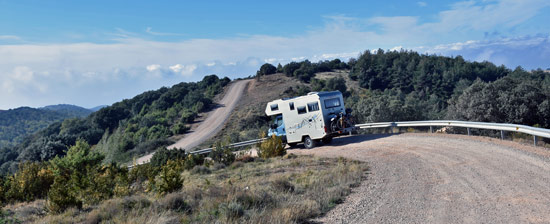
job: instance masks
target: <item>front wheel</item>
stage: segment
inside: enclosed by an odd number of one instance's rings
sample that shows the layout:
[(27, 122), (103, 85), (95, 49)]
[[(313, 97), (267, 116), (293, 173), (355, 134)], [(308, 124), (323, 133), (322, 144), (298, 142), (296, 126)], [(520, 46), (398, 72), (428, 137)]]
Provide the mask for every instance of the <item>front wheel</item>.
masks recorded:
[(310, 149), (314, 148), (316, 146), (316, 142), (308, 136), (307, 135), (304, 139), (304, 144), (305, 148)]

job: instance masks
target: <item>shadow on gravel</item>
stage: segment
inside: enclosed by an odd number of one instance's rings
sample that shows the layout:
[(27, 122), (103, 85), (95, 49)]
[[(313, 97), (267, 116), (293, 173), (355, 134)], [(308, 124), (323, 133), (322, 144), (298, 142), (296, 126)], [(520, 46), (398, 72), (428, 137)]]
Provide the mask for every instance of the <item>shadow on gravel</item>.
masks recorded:
[[(322, 146), (326, 145), (331, 146), (342, 146), (350, 144), (358, 143), (366, 141), (378, 139), (388, 137), (395, 135), (399, 135), (399, 133), (394, 133), (396, 134), (372, 134), (360, 135), (344, 136), (338, 137), (333, 139), (331, 143), (327, 144), (323, 144), (321, 143), (317, 146)], [(296, 147), (291, 147), (291, 149), (305, 149), (304, 145), (299, 143)]]

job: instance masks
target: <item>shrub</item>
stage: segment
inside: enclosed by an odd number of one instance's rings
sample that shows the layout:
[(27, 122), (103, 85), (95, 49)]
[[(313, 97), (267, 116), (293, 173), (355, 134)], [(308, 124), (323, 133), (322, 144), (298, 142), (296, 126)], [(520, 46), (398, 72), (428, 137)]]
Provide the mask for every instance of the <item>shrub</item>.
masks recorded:
[(179, 149), (172, 149), (170, 150), (164, 147), (159, 147), (151, 159), (150, 162), (151, 165), (156, 167), (160, 167), (166, 164), (168, 160), (182, 160), (186, 158), (186, 154), (185, 150)]
[(219, 170), (226, 168), (226, 165), (225, 165), (221, 163), (216, 163), (210, 168), (214, 171)]
[(48, 207), (52, 212), (57, 213), (61, 212), (70, 207), (74, 207), (81, 208), (84, 202), (95, 202), (102, 198), (94, 198), (90, 196), (98, 195), (94, 185), (93, 174), (99, 173), (100, 164), (104, 157), (97, 152), (91, 151), (91, 147), (85, 141), (79, 140), (69, 149), (66, 156), (62, 158), (56, 157), (50, 162), (54, 176), (54, 182), (48, 194)]
[(192, 170), (191, 168), (191, 173), (194, 174), (209, 174), (211, 173), (210, 169), (204, 166), (200, 165), (201, 166), (195, 166)]
[(218, 142), (210, 154), (210, 159), (211, 157), (213, 161), (224, 164), (225, 166), (229, 165), (235, 161), (235, 155), (232, 151), (230, 147), (219, 142)]
[(181, 173), (183, 170), (183, 164), (182, 166), (183, 161), (179, 160), (173, 161), (174, 160), (169, 160), (166, 165), (163, 166), (160, 173), (159, 178), (157, 182), (157, 192), (162, 195), (173, 192), (180, 189), (183, 185), (183, 180), (181, 177)]
[(282, 141), (282, 137), (276, 136), (274, 135), (262, 142), (261, 142), (257, 152), (259, 157), (264, 158), (269, 158), (278, 156), (282, 156), (286, 154), (286, 150)]
[(192, 154), (188, 155), (184, 163), (184, 168), (185, 170), (189, 170), (198, 165), (203, 165), (204, 163), (204, 157), (200, 155), (195, 154)]
[(167, 210), (173, 210), (179, 212), (183, 212), (190, 211), (190, 206), (186, 203), (184, 199), (184, 195), (181, 193), (171, 193), (162, 198), (159, 202), (159, 206)]
[[(145, 190), (147, 192), (149, 192), (153, 190), (156, 182), (155, 183), (155, 178), (158, 174), (160, 171), (160, 167), (158, 167), (152, 166), (149, 162), (148, 164), (144, 164), (136, 166), (135, 166), (129, 171), (128, 178), (129, 183), (136, 183), (131, 185), (134, 186), (132, 190), (138, 191)], [(144, 190), (143, 188), (142, 183), (144, 182), (147, 181), (147, 185)]]
[(254, 157), (251, 157), (253, 156), (246, 154), (248, 155), (243, 155), (237, 158), (236, 157), (236, 161), (237, 161), (245, 163), (252, 162), (254, 161)]
[(174, 135), (181, 134), (182, 134), (189, 130), (190, 128), (184, 123), (178, 122), (178, 123), (173, 126), (172, 126), (171, 130)]
[(44, 164), (36, 162), (24, 162), (19, 164), (19, 168), (18, 172), (11, 177), (9, 184), (9, 188), (6, 188), (6, 198), (10, 200), (23, 201), (30, 201), (45, 197), (49, 189), (53, 182), (53, 174), (51, 170), (47, 168)]
[(271, 185), (275, 191), (280, 192), (294, 192), (295, 187), (289, 181), (285, 179), (279, 178), (272, 182)]
[(47, 206), (50, 211), (54, 213), (60, 213), (68, 208), (72, 207), (81, 208), (83, 204), (81, 200), (77, 199), (76, 194), (71, 188), (71, 186), (67, 183), (70, 181), (62, 176), (56, 176), (53, 184), (50, 189), (48, 193), (48, 201)]
[(244, 215), (244, 210), (241, 204), (234, 202), (230, 202), (228, 203), (224, 203), (220, 204), (220, 209), (226, 218), (226, 222), (227, 220), (228, 222), (239, 218)]

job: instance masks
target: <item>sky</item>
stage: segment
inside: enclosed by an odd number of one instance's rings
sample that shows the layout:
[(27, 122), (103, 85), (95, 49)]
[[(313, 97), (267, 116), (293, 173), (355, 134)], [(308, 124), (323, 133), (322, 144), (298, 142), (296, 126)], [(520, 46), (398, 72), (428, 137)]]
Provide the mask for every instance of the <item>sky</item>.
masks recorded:
[(220, 77), (238, 78), (253, 75), (263, 63), (279, 64), (304, 60), (317, 61), (337, 58), (348, 60), (367, 50), (413, 50), (421, 53), (454, 56), (460, 55), (471, 61), (489, 61), (512, 69), (520, 66), (526, 69), (550, 68), (550, 0), (410, 1), (148, 1), (97, 1), (0, 0), (0, 110), (25, 106), (37, 107), (65, 103), (91, 108), (100, 105), (108, 105), (134, 96), (145, 91), (184, 82), (200, 81), (205, 75), (216, 74)]

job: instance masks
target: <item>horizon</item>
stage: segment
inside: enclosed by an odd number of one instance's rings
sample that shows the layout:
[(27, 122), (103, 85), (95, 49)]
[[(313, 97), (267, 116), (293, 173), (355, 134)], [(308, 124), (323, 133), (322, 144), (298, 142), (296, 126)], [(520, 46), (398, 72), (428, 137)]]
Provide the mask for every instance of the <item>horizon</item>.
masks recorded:
[(519, 65), (527, 70), (550, 69), (550, 26), (545, 22), (550, 20), (550, 2), (539, 0), (520, 1), (496, 0), (492, 1), (399, 1), (379, 2), (347, 1), (337, 4), (328, 4), (326, 0), (315, 4), (285, 1), (274, 4), (249, 1), (221, 2), (212, 5), (197, 2), (187, 3), (127, 1), (115, 2), (102, 1), (90, 3), (66, 1), (47, 2), (41, 1), (0, 1), (0, 111), (24, 106), (35, 107), (62, 104), (71, 104), (86, 108), (111, 104), (147, 91), (184, 82), (195, 82), (210, 74), (233, 79), (253, 75), (263, 63), (285, 64), (291, 61), (309, 60), (313, 62), (338, 58), (345, 61), (367, 50), (411, 50), (420, 53), (454, 57), (460, 55), (467, 61), (487, 61), (513, 69)]

